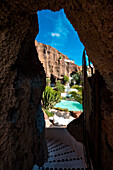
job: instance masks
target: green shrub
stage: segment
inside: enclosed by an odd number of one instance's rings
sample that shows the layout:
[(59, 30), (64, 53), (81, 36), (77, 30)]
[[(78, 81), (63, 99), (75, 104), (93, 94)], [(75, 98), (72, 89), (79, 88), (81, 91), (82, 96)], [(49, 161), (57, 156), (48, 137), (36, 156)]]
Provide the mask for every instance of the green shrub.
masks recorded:
[(80, 86), (78, 85), (74, 85), (70, 88), (76, 89)]
[(46, 87), (44, 91), (42, 96), (42, 100), (44, 108), (48, 109), (53, 107), (57, 102), (60, 102), (61, 95), (59, 91), (56, 91), (51, 88), (53, 87), (46, 86)]
[(64, 84), (67, 84), (65, 83), (69, 82), (69, 77), (65, 75), (64, 76)]
[(82, 92), (77, 91), (79, 92), (73, 91), (68, 94), (71, 94), (71, 97), (75, 98), (78, 102), (82, 104)]
[(78, 91), (82, 93), (82, 87), (81, 87), (78, 85), (74, 85), (70, 88), (75, 89), (79, 90)]
[(62, 100), (66, 100), (66, 97), (61, 97)]
[(44, 108), (41, 108), (44, 110), (48, 117), (51, 117), (55, 114), (52, 112), (50, 112)]
[(78, 85), (74, 85), (70, 88), (75, 89), (79, 90), (77, 91), (79, 92), (73, 91), (68, 94), (71, 94), (71, 97), (75, 98), (78, 102), (82, 104), (82, 87), (81, 87)]
[(49, 77), (48, 79), (47, 77), (46, 81), (46, 85), (49, 86), (51, 82)]
[(64, 111), (68, 112), (69, 110), (65, 108), (55, 107), (54, 108), (54, 109), (62, 111)]
[(73, 79), (72, 80), (73, 84), (75, 81), (77, 85), (83, 84), (82, 83), (81, 77), (82, 73), (80, 70), (79, 72), (77, 72), (74, 74), (72, 76)]
[(60, 93), (64, 92), (65, 88), (63, 84), (60, 84), (62, 83), (58, 80), (56, 83), (55, 88), (56, 90), (62, 92)]

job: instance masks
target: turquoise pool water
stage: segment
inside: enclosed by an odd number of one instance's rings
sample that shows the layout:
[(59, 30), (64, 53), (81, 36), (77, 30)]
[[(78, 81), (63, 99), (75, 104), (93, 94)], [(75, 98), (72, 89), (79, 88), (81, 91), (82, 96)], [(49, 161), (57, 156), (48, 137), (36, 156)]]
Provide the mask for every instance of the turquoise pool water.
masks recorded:
[(80, 102), (74, 101), (61, 100), (61, 102), (56, 104), (54, 107), (66, 108), (70, 111), (80, 111), (81, 110), (82, 112), (83, 109), (82, 104), (78, 103)]

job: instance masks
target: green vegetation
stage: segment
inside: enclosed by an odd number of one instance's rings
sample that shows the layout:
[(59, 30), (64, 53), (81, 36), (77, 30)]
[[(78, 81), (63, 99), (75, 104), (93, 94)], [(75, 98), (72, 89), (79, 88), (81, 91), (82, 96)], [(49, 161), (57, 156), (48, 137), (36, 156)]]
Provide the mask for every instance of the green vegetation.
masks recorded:
[(61, 97), (62, 100), (66, 100), (66, 97)]
[(64, 86), (60, 81), (59, 79), (56, 83), (55, 87), (55, 91), (56, 90), (62, 93), (63, 92), (64, 92), (65, 87)]
[(78, 91), (79, 92), (73, 91), (68, 94), (71, 94), (71, 97), (74, 97), (78, 102), (82, 104), (82, 87), (78, 86), (79, 85), (75, 85), (71, 87), (74, 89), (77, 89)]
[(64, 109), (59, 107), (54, 107), (54, 109), (62, 111), (64, 111), (68, 112), (69, 110), (65, 108)]
[(80, 92), (77, 92), (73, 91), (68, 94), (72, 94), (70, 95), (75, 98), (78, 102), (82, 104), (82, 96)]
[(65, 75), (64, 76), (64, 84), (67, 84), (65, 83), (69, 82), (69, 77)]
[(48, 79), (47, 77), (46, 81), (46, 85), (49, 86), (51, 82), (49, 77)]
[(62, 59), (62, 56), (59, 56), (59, 59)]
[(43, 93), (42, 98), (43, 105), (45, 109), (47, 109), (51, 108), (58, 102), (60, 102), (61, 95), (59, 91), (56, 91), (51, 88), (53, 87), (46, 86), (46, 87)]
[(76, 83), (76, 85), (81, 85), (82, 83), (81, 77), (82, 73), (81, 71), (77, 72), (76, 73), (72, 75), (72, 78), (70, 86), (73, 86), (75, 81)]
[(44, 110), (48, 117), (51, 117), (55, 114), (51, 112), (50, 112), (44, 108), (41, 108)]
[(74, 85), (70, 88), (75, 89), (76, 89), (80, 92), (82, 92), (82, 87), (78, 85)]

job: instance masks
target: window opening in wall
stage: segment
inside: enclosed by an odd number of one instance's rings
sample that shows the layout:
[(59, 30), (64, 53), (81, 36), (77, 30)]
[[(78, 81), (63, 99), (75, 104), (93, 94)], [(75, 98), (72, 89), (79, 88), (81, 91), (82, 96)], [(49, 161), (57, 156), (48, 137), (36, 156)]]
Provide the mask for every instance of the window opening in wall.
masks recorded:
[[(39, 59), (43, 65), (46, 75), (46, 87), (43, 93), (42, 101), (43, 105), (42, 108), (46, 117), (46, 126), (47, 128), (51, 126), (56, 127), (67, 127), (73, 119), (73, 121), (80, 116), (83, 111), (82, 102), (82, 84), (83, 80), (82, 69), (82, 55), (84, 47), (79, 38), (77, 33), (67, 18), (64, 12), (64, 9), (59, 10), (61, 11), (54, 12), (47, 10), (38, 11), (39, 33), (36, 38), (35, 43)], [(82, 159), (73, 155), (71, 160), (68, 160), (65, 153), (63, 154), (62, 159), (57, 157), (65, 150), (67, 145), (62, 145), (66, 142), (62, 139), (59, 141), (54, 143), (55, 140), (59, 138), (59, 135), (53, 138), (52, 133), (48, 134), (48, 130), (47, 129), (48, 141), (47, 139), (50, 156), (49, 162), (68, 162), (68, 166), (73, 161)], [(89, 64), (87, 71), (87, 73), (90, 77), (94, 73), (92, 64)], [(71, 153), (76, 152), (69, 149), (66, 153)], [(64, 132), (64, 131), (60, 130), (59, 133), (62, 137)], [(86, 61), (88, 66), (88, 58), (86, 54)], [(83, 168), (88, 167), (83, 162)], [(57, 159), (51, 159), (51, 157), (55, 157), (56, 154)], [(52, 168), (49, 163), (47, 166), (48, 168)], [(57, 135), (58, 133), (56, 130), (55, 132)], [(84, 160), (83, 155), (81, 156)], [(66, 136), (63, 138), (66, 139)], [(67, 167), (62, 167), (65, 168)], [(80, 167), (75, 167), (78, 168)]]
[(44, 48), (43, 53), (46, 54), (46, 50)]

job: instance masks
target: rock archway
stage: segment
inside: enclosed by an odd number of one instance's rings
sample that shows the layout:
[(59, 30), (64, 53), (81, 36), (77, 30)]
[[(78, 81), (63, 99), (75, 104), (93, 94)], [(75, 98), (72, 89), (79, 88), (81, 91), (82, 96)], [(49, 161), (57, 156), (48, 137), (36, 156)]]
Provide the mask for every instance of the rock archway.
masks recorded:
[[(27, 0), (23, 1), (15, 0), (15, 1), (8, 0), (4, 1), (1, 1), (0, 18), (0, 46), (1, 44), (0, 53), (0, 100), (0, 132), (0, 146), (1, 154), (0, 159), (1, 165), (1, 169), (31, 169), (34, 162), (37, 162), (42, 165), (47, 156), (47, 150), (44, 135), (44, 121), (40, 107), (40, 100), (45, 84), (45, 76), (43, 67), (37, 57), (34, 42), (36, 35), (38, 32), (37, 18), (36, 11), (44, 9), (50, 9), (55, 12), (63, 7), (67, 17), (78, 33), (81, 41), (85, 46), (87, 53), (95, 67), (100, 73), (105, 81), (105, 87), (107, 86), (108, 90), (104, 90), (106, 94), (110, 94), (109, 97), (113, 97), (113, 75), (112, 38), (112, 26), (113, 10), (112, 1), (107, 1), (101, 2), (97, 1), (69, 0), (71, 1), (60, 0), (54, 1), (56, 0), (29, 1)], [(108, 113), (110, 117), (105, 116), (103, 123), (103, 131), (106, 131), (107, 147), (103, 142), (102, 144), (105, 151), (109, 150), (109, 154), (103, 153), (103, 159), (107, 158), (105, 164), (107, 165), (109, 161), (108, 157), (109, 155), (113, 157), (113, 133), (112, 129), (113, 116), (111, 112), (112, 110), (112, 105), (105, 101), (105, 95), (104, 100), (106, 103), (106, 108), (111, 108)], [(36, 120), (36, 115), (40, 121)]]

